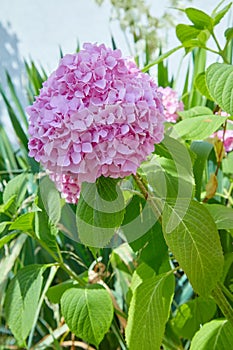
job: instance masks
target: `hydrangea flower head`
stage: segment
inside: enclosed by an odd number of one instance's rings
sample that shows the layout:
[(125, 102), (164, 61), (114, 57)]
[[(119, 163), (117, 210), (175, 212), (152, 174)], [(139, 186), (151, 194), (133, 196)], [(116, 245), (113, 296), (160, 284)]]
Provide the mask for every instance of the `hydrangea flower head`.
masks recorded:
[(182, 111), (184, 108), (183, 102), (179, 100), (177, 92), (170, 87), (162, 88), (164, 87), (160, 87), (159, 86), (158, 91), (162, 93), (162, 100), (164, 108), (164, 114), (167, 122), (177, 123), (176, 122), (179, 117), (177, 113), (177, 111)]
[(62, 58), (58, 67), (50, 76), (43, 86), (33, 105), (27, 108), (30, 123), (29, 132), (30, 136), (29, 145), (29, 155), (33, 157), (51, 172), (57, 186), (62, 192), (66, 193), (70, 201), (74, 191), (73, 198), (77, 198), (74, 185), (78, 183), (76, 190), (83, 181), (93, 182), (102, 175), (106, 177), (122, 178), (136, 172), (140, 164), (154, 149), (154, 144), (159, 142), (163, 139), (164, 129), (164, 120), (162, 100), (156, 84), (148, 74), (142, 73), (131, 59), (123, 58), (120, 50), (113, 50), (102, 45), (88, 43), (83, 45), (83, 50), (75, 54), (67, 55)]

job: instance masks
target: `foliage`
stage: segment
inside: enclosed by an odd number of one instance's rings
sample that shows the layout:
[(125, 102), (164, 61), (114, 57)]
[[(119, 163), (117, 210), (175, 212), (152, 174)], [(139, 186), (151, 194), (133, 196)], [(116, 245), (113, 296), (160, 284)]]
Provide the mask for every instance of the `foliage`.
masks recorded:
[[(215, 28), (230, 10), (231, 2), (224, 6), (222, 1), (210, 15), (192, 7), (182, 10), (192, 24), (179, 24), (176, 28), (176, 34), (182, 45), (162, 54), (154, 61), (148, 55), (148, 64), (142, 69), (146, 72), (157, 65), (159, 86), (172, 86), (165, 60), (176, 51), (181, 49), (192, 58), (184, 82), (182, 99), (186, 110), (180, 111), (178, 123), (166, 123), (165, 139), (157, 145), (153, 153), (139, 168), (137, 174), (118, 181), (108, 178), (99, 178), (96, 184), (83, 183), (80, 200), (77, 205), (66, 203), (38, 163), (28, 156), (27, 118), (10, 77), (7, 75), (9, 91), (0, 90), (18, 141), (17, 149), (9, 142), (4, 126), (0, 125), (0, 272), (0, 303), (1, 323), (0, 348), (51, 349), (75, 348), (108, 350), (125, 349), (133, 350), (154, 349), (210, 349), (229, 349), (233, 341), (233, 279), (232, 270), (233, 260), (232, 247), (233, 225), (233, 152), (225, 152), (224, 144), (226, 132), (232, 128), (233, 113), (232, 28), (225, 29), (225, 46), (221, 47), (215, 34)], [(46, 73), (32, 62), (25, 62), (27, 77), (26, 93), (30, 104), (46, 78)], [(219, 59), (206, 67), (206, 57), (210, 51)], [(223, 130), (223, 139), (210, 138), (218, 130)], [(215, 49), (208, 45), (210, 36), (215, 41)]]

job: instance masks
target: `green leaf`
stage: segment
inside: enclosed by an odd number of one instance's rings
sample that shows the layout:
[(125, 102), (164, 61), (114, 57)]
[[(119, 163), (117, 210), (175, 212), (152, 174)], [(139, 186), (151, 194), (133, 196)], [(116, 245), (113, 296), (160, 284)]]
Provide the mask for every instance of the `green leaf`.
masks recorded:
[(42, 275), (44, 270), (44, 266), (38, 265), (30, 265), (25, 267), (18, 271), (17, 275), (11, 281), (7, 290), (5, 302), (5, 307), (6, 319), (9, 326), (14, 336), (17, 340), (18, 344), (23, 347), (25, 346), (25, 341), (28, 335), (33, 324), (34, 319), (36, 312), (42, 287), (43, 279)]
[(206, 81), (206, 76), (205, 72), (202, 72), (198, 74), (195, 79), (195, 86), (203, 96), (204, 96), (208, 99), (212, 101), (213, 101), (213, 99), (209, 92)]
[(169, 202), (164, 209), (162, 218), (164, 235), (167, 243), (172, 252), (187, 275), (192, 285), (195, 292), (204, 297), (208, 296), (215, 287), (221, 276), (224, 262), (222, 249), (218, 233), (217, 228), (211, 216), (205, 207), (199, 203), (193, 200), (187, 208), (187, 202), (180, 200), (175, 209)]
[(11, 221), (4, 221), (0, 223), (0, 234), (5, 230), (7, 226), (11, 224)]
[(24, 232), (33, 233), (34, 231), (34, 221), (35, 213), (33, 212), (30, 212), (20, 215), (13, 223), (12, 222), (9, 228), (11, 230), (19, 230)]
[(200, 33), (200, 30), (196, 28), (193, 26), (188, 25), (184, 24), (178, 24), (176, 27), (176, 35), (177, 37), (182, 43), (188, 41), (192, 39), (196, 39)]
[(168, 257), (168, 249), (162, 233), (161, 225), (157, 221), (154, 226), (145, 234), (140, 238), (130, 244), (130, 245), (135, 252), (139, 252), (139, 256), (140, 260), (144, 262), (151, 267), (158, 273), (160, 268), (162, 264)]
[(223, 110), (233, 116), (233, 66), (228, 64), (220, 63), (215, 63), (208, 67), (206, 74), (206, 80), (209, 91), (214, 100)]
[(225, 157), (222, 161), (222, 165), (223, 173), (228, 174), (232, 174), (233, 164), (233, 152), (231, 152), (227, 154), (226, 159)]
[(0, 239), (0, 249), (6, 244), (9, 242), (13, 239), (14, 239), (17, 234), (18, 233), (11, 233), (7, 235), (6, 235), (1, 238)]
[(228, 230), (229, 229), (233, 229), (233, 209), (231, 208), (226, 207), (222, 205), (216, 204), (205, 204), (205, 208), (206, 207), (213, 218), (216, 224), (218, 229), (224, 229)]
[(172, 320), (172, 322), (174, 329), (180, 337), (187, 339), (191, 339), (204, 323), (208, 322), (214, 315), (216, 311), (216, 305), (212, 298), (207, 299), (199, 297), (189, 301), (187, 303), (183, 304), (179, 307), (175, 316)]
[(215, 26), (220, 23), (221, 20), (229, 10), (231, 8), (232, 2), (227, 5), (221, 10), (217, 12), (217, 10), (219, 6), (217, 6), (217, 8), (213, 11), (212, 16), (212, 17), (214, 21), (214, 26)]
[(98, 347), (99, 344), (102, 340), (109, 329), (113, 318), (113, 305), (109, 293), (104, 288), (99, 285), (93, 285), (86, 288), (72, 288), (67, 290), (63, 295), (61, 299), (61, 310), (67, 324), (72, 332), (78, 337), (89, 343), (93, 344)]
[(225, 320), (213, 320), (202, 327), (195, 335), (191, 343), (190, 350), (227, 350), (232, 348), (233, 340), (233, 328), (229, 321)]
[(204, 12), (198, 9), (194, 8), (188, 8), (183, 12), (185, 12), (187, 16), (190, 20), (195, 26), (196, 28), (201, 29), (208, 29), (211, 31), (213, 28), (213, 21), (211, 17)]
[(170, 309), (174, 291), (174, 277), (171, 272), (155, 276), (148, 274), (147, 269), (144, 270), (144, 276), (141, 273), (142, 283), (139, 283), (133, 291), (133, 295), (130, 303), (127, 326), (126, 329), (126, 338), (127, 344), (130, 350), (138, 349), (143, 350), (153, 349), (154, 350), (159, 350), (162, 342), (166, 323), (169, 317)]
[(95, 184), (89, 183), (83, 183), (80, 198), (78, 202), (76, 214), (77, 224), (80, 239), (83, 244), (95, 247), (103, 247), (107, 245), (117, 229), (121, 225), (124, 215), (125, 209), (124, 198), (122, 192), (115, 179), (100, 177)]
[(227, 41), (229, 41), (233, 39), (233, 27), (229, 28), (228, 27), (224, 33), (224, 35)]
[(196, 187), (195, 190), (196, 190), (195, 194), (197, 199), (200, 200), (201, 196), (202, 188), (202, 179), (204, 170), (206, 166), (206, 162), (208, 158), (213, 147), (211, 143), (203, 141), (193, 141), (190, 148), (196, 155), (196, 158), (193, 167), (194, 176), (195, 180)]
[(52, 224), (56, 225), (59, 221), (61, 216), (61, 208), (60, 197), (59, 193), (56, 188), (54, 183), (50, 180), (48, 176), (46, 176), (41, 179), (39, 187), (40, 187), (40, 191), (41, 199), (43, 202), (44, 207), (50, 220)]
[(5, 203), (13, 197), (11, 196), (15, 196), (14, 204), (15, 205), (11, 206), (11, 210), (14, 212), (20, 205), (24, 199), (27, 189), (27, 184), (28, 178), (27, 174), (20, 174), (8, 182), (4, 190), (3, 195), (3, 202)]
[(7, 109), (13, 128), (17, 136), (23, 147), (23, 150), (27, 152), (25, 153), (28, 153), (28, 139), (17, 117), (9, 101), (6, 96), (2, 86), (0, 85), (0, 93), (3, 99)]
[(63, 294), (67, 289), (75, 287), (75, 282), (71, 280), (66, 280), (68, 281), (63, 282), (49, 288), (46, 294), (48, 298), (51, 302), (55, 304), (60, 302), (61, 298)]
[(156, 60), (151, 63), (150, 63), (144, 67), (144, 68), (140, 71), (145, 72), (149, 71), (149, 69), (163, 61), (163, 60), (167, 58), (174, 53), (179, 50), (183, 48), (183, 45), (179, 45), (181, 46), (178, 46), (172, 49), (158, 57)]
[(196, 106), (184, 111), (180, 111), (178, 112), (179, 116), (181, 116), (182, 119), (187, 119), (199, 116), (208, 115), (214, 116), (213, 115), (213, 111), (207, 107), (201, 106)]
[(175, 137), (181, 137), (187, 140), (202, 140), (207, 138), (221, 126), (227, 118), (227, 117), (220, 116), (216, 115), (211, 115), (207, 114), (209, 115), (204, 115), (189, 119), (183, 120), (174, 126), (172, 131), (171, 136)]

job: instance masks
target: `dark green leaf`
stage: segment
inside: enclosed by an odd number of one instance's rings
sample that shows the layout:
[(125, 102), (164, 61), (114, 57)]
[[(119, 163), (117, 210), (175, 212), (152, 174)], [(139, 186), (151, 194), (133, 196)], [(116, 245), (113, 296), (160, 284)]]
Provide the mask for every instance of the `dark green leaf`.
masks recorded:
[(46, 176), (41, 179), (39, 187), (40, 187), (40, 191), (41, 199), (43, 202), (44, 207), (52, 224), (56, 225), (59, 221), (61, 216), (61, 209), (60, 196), (58, 191), (56, 188), (54, 183), (50, 180), (48, 176)]
[(75, 282), (71, 280), (70, 280), (63, 282), (49, 288), (46, 294), (48, 298), (51, 302), (55, 304), (60, 302), (60, 300), (63, 294), (67, 289), (75, 287)]
[(23, 200), (27, 190), (27, 184), (28, 178), (27, 174), (20, 174), (8, 182), (4, 190), (3, 195), (3, 200), (5, 204), (12, 196), (15, 196), (14, 204), (15, 205), (11, 206), (11, 211), (15, 211), (21, 204)]

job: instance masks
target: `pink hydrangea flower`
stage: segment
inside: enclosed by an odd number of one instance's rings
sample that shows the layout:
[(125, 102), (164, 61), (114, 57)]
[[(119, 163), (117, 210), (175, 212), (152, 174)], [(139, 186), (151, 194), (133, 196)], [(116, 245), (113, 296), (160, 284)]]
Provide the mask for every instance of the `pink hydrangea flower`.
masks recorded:
[[(224, 147), (226, 152), (231, 152), (233, 149), (233, 130), (226, 130), (225, 132), (224, 139), (224, 143), (223, 141)], [(223, 130), (220, 130), (216, 132), (214, 136), (217, 136), (222, 142), (223, 140)]]
[(164, 133), (164, 122), (163, 107), (160, 93), (157, 86), (149, 75), (142, 73), (131, 59), (123, 58), (120, 50), (113, 50), (102, 45), (84, 44), (83, 49), (79, 53), (63, 56), (58, 67), (43, 85), (39, 95), (33, 105), (27, 108), (30, 123), (29, 132), (30, 136), (29, 145), (29, 155), (33, 157), (51, 172), (57, 186), (65, 195), (67, 199), (72, 202), (77, 200), (82, 181), (93, 182), (102, 175), (106, 177), (121, 178), (135, 173), (140, 164), (154, 149), (154, 144), (162, 141)]
[(176, 91), (169, 87), (164, 88), (159, 86), (158, 91), (162, 93), (162, 100), (164, 108), (164, 113), (166, 121), (170, 122), (175, 123), (179, 117), (177, 113), (177, 111), (182, 111), (184, 108), (183, 102), (179, 100), (178, 95)]

